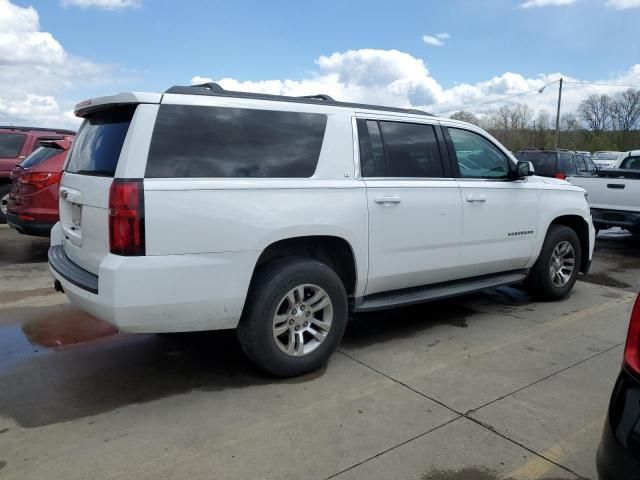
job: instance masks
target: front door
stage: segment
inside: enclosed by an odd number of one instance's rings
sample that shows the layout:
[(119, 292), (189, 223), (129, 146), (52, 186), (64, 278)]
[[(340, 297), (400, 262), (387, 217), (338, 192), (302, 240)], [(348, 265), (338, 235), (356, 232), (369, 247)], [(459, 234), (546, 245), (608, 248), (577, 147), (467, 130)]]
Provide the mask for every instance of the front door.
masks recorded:
[(509, 171), (515, 167), (504, 152), (488, 138), (478, 132), (460, 128), (449, 127), (444, 129), (453, 162), (459, 176), (458, 180), (462, 202), (462, 244), (460, 262), (464, 267), (467, 277), (496, 273), (523, 268), (531, 256), (536, 237), (545, 233), (537, 231), (539, 191), (525, 180), (509, 180)]

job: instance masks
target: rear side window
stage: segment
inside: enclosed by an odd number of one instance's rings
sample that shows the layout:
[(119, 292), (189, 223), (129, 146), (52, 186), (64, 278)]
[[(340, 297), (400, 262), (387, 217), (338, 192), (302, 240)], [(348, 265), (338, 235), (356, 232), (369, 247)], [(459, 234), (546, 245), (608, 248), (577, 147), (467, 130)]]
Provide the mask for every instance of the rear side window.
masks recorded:
[(114, 176), (121, 150), (133, 116), (136, 105), (112, 108), (94, 113), (86, 119), (76, 137), (73, 149), (66, 171), (72, 173), (99, 176)]
[(0, 158), (13, 158), (18, 157), (21, 149), (24, 144), (26, 136), (22, 134), (17, 134), (10, 133), (6, 134), (0, 134)]
[(176, 105), (161, 105), (152, 138), (146, 169), (146, 178), (186, 177), (239, 178), (271, 177), (276, 178), (298, 178), (311, 177), (315, 171), (323, 142), (327, 119), (324, 114), (216, 107)]
[(558, 172), (568, 175), (572, 174), (576, 174), (576, 169), (571, 153), (558, 153)]
[(533, 152), (523, 151), (518, 154), (518, 160), (531, 162), (534, 166), (536, 175), (550, 177), (554, 177), (556, 173), (557, 161), (557, 153), (553, 152)]
[(30, 168), (34, 167), (59, 154), (64, 151), (62, 148), (50, 147), (40, 147), (27, 157), (24, 161), (20, 163), (20, 166), (24, 168)]

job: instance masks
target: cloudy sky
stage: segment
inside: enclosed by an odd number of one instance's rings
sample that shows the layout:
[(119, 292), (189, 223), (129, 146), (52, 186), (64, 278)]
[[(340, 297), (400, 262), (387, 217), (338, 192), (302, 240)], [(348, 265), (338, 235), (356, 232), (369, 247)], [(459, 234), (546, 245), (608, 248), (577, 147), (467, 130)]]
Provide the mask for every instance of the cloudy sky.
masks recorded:
[(563, 111), (574, 110), (581, 99), (592, 93), (613, 93), (633, 84), (640, 87), (640, 0), (398, 0), (391, 2), (368, 0), (290, 0), (217, 2), (204, 0), (0, 0), (0, 123), (73, 126), (78, 124), (71, 111), (75, 103), (86, 98), (128, 90), (162, 91), (172, 85), (215, 80), (226, 88), (293, 95), (325, 93), (342, 100), (421, 108), (445, 115), (459, 108), (480, 112), (511, 102), (525, 103), (535, 109), (555, 110), (558, 83), (547, 86), (541, 94), (537, 90), (562, 76), (567, 82), (563, 94)]

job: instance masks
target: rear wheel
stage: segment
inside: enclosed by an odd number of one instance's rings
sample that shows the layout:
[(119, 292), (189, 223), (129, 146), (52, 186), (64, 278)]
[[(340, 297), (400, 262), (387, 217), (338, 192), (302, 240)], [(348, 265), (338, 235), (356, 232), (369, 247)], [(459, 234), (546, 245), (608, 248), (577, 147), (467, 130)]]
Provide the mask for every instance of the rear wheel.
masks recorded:
[(0, 223), (6, 223), (8, 203), (9, 199), (9, 193), (11, 189), (11, 184), (5, 185), (0, 186)]
[(581, 248), (579, 238), (574, 230), (564, 225), (551, 225), (546, 237), (539, 257), (531, 271), (526, 283), (529, 288), (535, 296), (543, 300), (555, 300), (563, 298), (574, 286), (580, 269), (581, 257)]
[(253, 362), (275, 376), (288, 377), (310, 372), (324, 365), (337, 347), (345, 330), (347, 319), (347, 299), (345, 289), (338, 275), (326, 265), (314, 260), (299, 259), (275, 262), (262, 268), (256, 273), (237, 332), (242, 349)]

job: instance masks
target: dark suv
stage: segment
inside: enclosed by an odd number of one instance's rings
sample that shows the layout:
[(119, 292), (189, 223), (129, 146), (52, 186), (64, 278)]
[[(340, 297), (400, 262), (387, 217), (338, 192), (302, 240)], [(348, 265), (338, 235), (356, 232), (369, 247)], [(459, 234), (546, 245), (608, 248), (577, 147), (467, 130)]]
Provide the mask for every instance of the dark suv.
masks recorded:
[(26, 127), (6, 126), (0, 126), (0, 223), (6, 223), (6, 217), (9, 193), (11, 189), (11, 173), (17, 165), (36, 149), (41, 146), (43, 142), (54, 140), (62, 140), (76, 134), (70, 130)]
[(526, 149), (518, 152), (516, 156), (519, 161), (530, 161), (534, 166), (536, 175), (561, 179), (569, 179), (573, 176), (593, 176), (597, 175), (598, 169), (589, 156), (579, 153), (567, 150), (548, 150)]

